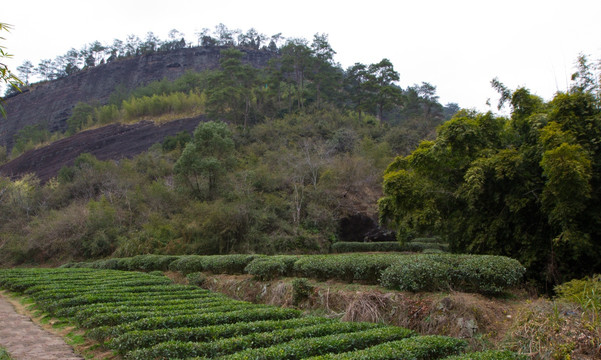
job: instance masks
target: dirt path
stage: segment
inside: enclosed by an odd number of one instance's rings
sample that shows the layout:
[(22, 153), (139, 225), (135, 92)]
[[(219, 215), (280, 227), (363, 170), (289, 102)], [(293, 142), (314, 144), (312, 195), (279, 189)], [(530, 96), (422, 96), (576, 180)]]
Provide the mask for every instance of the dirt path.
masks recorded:
[(16, 360), (79, 360), (83, 358), (75, 354), (73, 350), (60, 336), (47, 332), (34, 323), (28, 316), (22, 315), (17, 313), (14, 306), (0, 293), (0, 343), (9, 353)]

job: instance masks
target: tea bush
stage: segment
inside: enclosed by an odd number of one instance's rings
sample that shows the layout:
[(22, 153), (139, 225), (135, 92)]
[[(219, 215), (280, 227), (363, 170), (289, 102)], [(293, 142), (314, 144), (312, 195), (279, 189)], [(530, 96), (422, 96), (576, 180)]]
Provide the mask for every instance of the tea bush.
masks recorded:
[(243, 272), (253, 275), (254, 278), (260, 280), (269, 280), (283, 276), (292, 276), (294, 272), (294, 264), (301, 256), (289, 255), (277, 255), (275, 256), (268, 256), (256, 258), (248, 264)]
[(397, 242), (337, 242), (332, 245), (332, 250), (337, 253), (360, 252), (380, 252), (403, 251), (402, 246)]
[(362, 350), (337, 354), (331, 354), (310, 358), (312, 360), (389, 360), (404, 359), (423, 360), (438, 359), (461, 352), (466, 348), (467, 341), (443, 336), (419, 336), (417, 337), (411, 337), (397, 341), (390, 342), (378, 345)]

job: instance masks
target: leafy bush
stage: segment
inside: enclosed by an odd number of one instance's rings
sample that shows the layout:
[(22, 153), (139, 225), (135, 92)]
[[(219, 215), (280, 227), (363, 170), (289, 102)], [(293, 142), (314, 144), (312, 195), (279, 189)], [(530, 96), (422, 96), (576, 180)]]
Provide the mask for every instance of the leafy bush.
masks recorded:
[(445, 360), (524, 360), (528, 359), (528, 356), (519, 354), (506, 350), (492, 350), (488, 351), (476, 352), (452, 356), (445, 358)]
[(140, 348), (147, 348), (162, 342), (170, 340), (175, 341), (188, 341), (201, 342), (247, 335), (253, 333), (258, 333), (286, 329), (291, 329), (319, 324), (332, 323), (336, 320), (318, 317), (306, 317), (284, 320), (265, 320), (253, 322), (241, 322), (230, 324), (217, 325), (202, 327), (130, 331), (114, 339), (109, 342), (109, 347), (123, 353)]
[(579, 304), (584, 310), (591, 310), (596, 314), (601, 308), (601, 275), (595, 275), (593, 278), (589, 277), (582, 279), (575, 279), (555, 287), (555, 291), (559, 299)]
[(292, 309), (274, 308), (262, 308), (241, 310), (219, 313), (211, 313), (192, 315), (164, 316), (150, 317), (117, 326), (104, 326), (95, 328), (88, 334), (98, 340), (121, 335), (130, 331), (139, 330), (152, 330), (164, 328), (187, 327), (197, 327), (242, 322), (249, 322), (263, 320), (279, 320), (296, 318), (302, 315), (300, 311)]
[(442, 243), (442, 239), (439, 237), (422, 237), (420, 238), (416, 238), (412, 239), (409, 243)]
[(449, 355), (456, 354), (464, 350), (467, 344), (464, 340), (442, 336), (419, 336), (417, 337), (411, 337), (397, 341), (389, 342), (374, 346), (367, 349), (357, 351), (338, 354), (329, 354), (311, 358), (313, 360), (385, 360), (408, 359), (420, 360), (439, 359)]
[(206, 356), (212, 358), (233, 353), (247, 349), (267, 347), (298, 339), (362, 331), (382, 327), (382, 325), (370, 323), (334, 322), (330, 323), (319, 324), (297, 328), (285, 329), (263, 332), (256, 332), (241, 336), (230, 338), (215, 338), (216, 340), (205, 342), (185, 342), (172, 340), (158, 344), (150, 348), (135, 351), (127, 354), (126, 359), (133, 360), (180, 358), (189, 358), (195, 356)]
[(277, 255), (275, 256), (268, 256), (255, 258), (248, 264), (243, 272), (253, 275), (255, 279), (262, 280), (270, 280), (282, 276), (293, 276), (294, 264), (301, 256), (287, 255)]
[(454, 260), (459, 260), (455, 270), (456, 278), (454, 282), (457, 287), (465, 291), (471, 291), (489, 293), (499, 293), (510, 287), (518, 285), (522, 280), (526, 270), (517, 260), (502, 256), (486, 255), (473, 255), (459, 257)]
[(184, 256), (181, 256), (176, 260), (169, 264), (169, 270), (173, 271), (177, 271), (185, 274), (189, 274), (189, 273), (202, 271), (204, 270), (203, 265), (203, 256), (195, 255), (188, 255)]
[(362, 331), (311, 338), (298, 339), (285, 343), (269, 347), (257, 349), (248, 349), (223, 358), (232, 360), (237, 359), (297, 359), (329, 353), (337, 353), (361, 349), (385, 342), (403, 339), (415, 335), (412, 331), (407, 329), (394, 327), (386, 327)]
[(233, 254), (235, 255), (217, 255), (207, 256), (203, 258), (203, 270), (212, 272), (216, 274), (243, 274), (246, 267), (251, 261), (257, 257), (257, 255)]
[(202, 272), (196, 272), (186, 275), (186, 279), (187, 279), (189, 284), (194, 285), (200, 287), (203, 285), (207, 278)]
[(401, 258), (393, 265), (384, 270), (381, 280), (381, 285), (388, 288), (404, 291), (432, 291), (448, 289), (450, 285), (450, 279), (448, 275), (451, 269), (449, 265), (435, 260), (432, 258), (421, 256), (407, 256)]
[(146, 271), (159, 270), (164, 271), (169, 269), (169, 264), (174, 261), (178, 259), (178, 256), (162, 255), (140, 255), (132, 257), (129, 261), (128, 270), (139, 270)]
[(9, 354), (4, 348), (0, 347), (0, 360), (12, 360), (12, 359)]
[(322, 280), (337, 279), (347, 281), (363, 281), (372, 284), (377, 284), (380, 278), (381, 272), (394, 263), (402, 255), (398, 254), (339, 254), (335, 255), (314, 255), (301, 257), (294, 265), (295, 272), (301, 276), (315, 278)]
[(405, 244), (401, 247), (401, 251), (420, 252), (433, 249), (435, 250), (446, 251), (448, 250), (448, 244), (432, 242), (422, 242), (412, 241)]
[(332, 245), (332, 251), (339, 253), (356, 252), (372, 252), (381, 251), (385, 252), (394, 251), (403, 251), (401, 245), (397, 242), (337, 242)]
[(293, 303), (298, 304), (302, 301), (308, 298), (313, 290), (313, 287), (306, 278), (297, 278), (292, 281), (293, 297)]
[(397, 262), (383, 272), (381, 285), (393, 289), (413, 291), (424, 291), (445, 290), (450, 288), (463, 291), (487, 293), (499, 293), (510, 287), (517, 285), (522, 279), (526, 269), (516, 260), (501, 256), (477, 255), (450, 255), (415, 255), (400, 257)]
[(234, 255), (221, 255), (201, 256), (197, 255), (181, 256), (169, 265), (169, 269), (173, 271), (178, 271), (187, 274), (192, 272), (209, 271), (218, 274), (226, 273), (229, 274), (243, 274), (245, 268), (257, 255), (232, 254)]

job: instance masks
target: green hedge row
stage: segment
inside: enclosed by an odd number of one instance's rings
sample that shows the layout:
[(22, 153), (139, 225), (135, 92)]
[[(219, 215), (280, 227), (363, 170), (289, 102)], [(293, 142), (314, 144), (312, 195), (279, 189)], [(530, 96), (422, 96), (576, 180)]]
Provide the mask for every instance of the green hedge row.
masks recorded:
[(320, 280), (337, 279), (347, 281), (361, 281), (373, 284), (378, 284), (381, 272), (393, 264), (404, 255), (394, 254), (361, 254), (355, 253), (353, 254), (321, 255), (307, 256), (301, 257), (294, 265), (294, 269), (297, 275), (302, 277), (315, 278)]
[[(332, 319), (310, 317), (301, 318), (301, 311), (254, 304), (226, 298), (195, 287), (151, 282), (152, 275), (140, 273), (126, 273), (113, 270), (87, 270), (75, 268), (54, 270), (0, 270), (0, 282), (7, 288), (17, 288), (34, 298), (39, 309), (64, 316), (88, 329), (86, 336), (101, 341), (128, 359), (169, 359), (195, 357), (237, 359), (297, 359), (315, 356), (350, 358), (389, 358), (406, 354), (412, 358), (428, 356), (435, 358), (456, 353), (448, 349), (461, 348), (461, 340), (416, 336), (411, 330), (370, 323), (343, 323)], [(357, 271), (354, 278), (368, 278), (375, 265), (369, 263), (370, 257), (346, 257), (347, 261), (352, 258), (358, 268), (372, 269), (365, 273)], [(294, 267), (301, 259), (280, 258), (276, 260)], [(216, 268), (225, 262), (218, 261), (207, 266)], [(415, 335), (415, 341), (399, 341)]]
[(443, 242), (442, 238), (438, 237), (422, 237), (418, 238), (415, 238), (409, 241), (409, 243), (415, 242), (420, 243), (441, 243)]
[(428, 242), (412, 241), (402, 245), (398, 242), (337, 242), (332, 245), (332, 250), (337, 253), (368, 252), (423, 252), (427, 250), (438, 250), (444, 252), (448, 251), (448, 244), (435, 242)]
[(79, 295), (72, 298), (60, 299), (55, 301), (37, 302), (43, 305), (45, 310), (53, 314), (58, 310), (68, 307), (100, 303), (107, 303), (120, 302), (124, 303), (133, 301), (134, 302), (149, 300), (167, 300), (196, 299), (204, 297), (211, 297), (214, 295), (204, 290), (205, 291), (199, 289), (182, 292), (165, 293), (165, 292), (134, 294), (117, 294), (119, 293), (102, 295)]
[(218, 274), (224, 273), (229, 274), (243, 274), (246, 266), (259, 255), (235, 255), (220, 255), (204, 256), (196, 255), (182, 256), (169, 264), (169, 269), (173, 271), (178, 271), (185, 274), (202, 271), (207, 271)]
[(227, 301), (219, 297), (215, 298), (207, 298), (196, 300), (196, 299), (178, 302), (173, 304), (169, 303), (157, 302), (153, 305), (149, 305), (136, 303), (120, 304), (122, 303), (114, 303), (110, 306), (95, 306), (91, 305), (80, 308), (73, 316), (78, 323), (84, 321), (89, 318), (94, 316), (108, 314), (122, 314), (134, 312), (145, 312), (174, 311), (179, 310), (184, 311), (190, 309), (198, 309), (211, 308), (225, 305), (238, 303), (234, 300)]
[(139, 330), (151, 330), (165, 328), (188, 327), (197, 327), (242, 322), (249, 322), (263, 320), (280, 320), (300, 317), (301, 313), (299, 310), (270, 307), (271, 308), (263, 308), (239, 310), (229, 312), (171, 316), (150, 317), (120, 325), (114, 326), (103, 326), (94, 328), (89, 332), (89, 336), (99, 341), (104, 339), (118, 336), (130, 331)]
[(432, 291), (452, 289), (471, 292), (492, 293), (499, 293), (510, 287), (517, 285), (522, 279), (526, 269), (516, 260), (501, 256), (481, 255), (477, 256), (471, 255), (440, 255), (409, 255), (401, 258), (382, 273), (381, 285), (388, 288), (406, 291)]
[(116, 350), (122, 354), (132, 351), (136, 349), (148, 348), (160, 343), (168, 341), (195, 342), (204, 342), (247, 335), (253, 333), (259, 333), (287, 329), (292, 329), (320, 324), (328, 324), (336, 322), (335, 320), (319, 317), (305, 317), (283, 320), (265, 320), (253, 322), (241, 322), (230, 324), (216, 325), (203, 327), (148, 330), (131, 331), (113, 339), (107, 344), (110, 348)]
[(260, 305), (256, 304), (233, 301), (229, 303), (216, 303), (211, 306), (207, 306), (185, 309), (179, 307), (173, 308), (168, 307), (160, 309), (152, 309), (145, 311), (126, 311), (114, 313), (104, 313), (98, 314), (85, 318), (76, 317), (79, 325), (88, 328), (98, 327), (106, 325), (110, 326), (114, 326), (139, 320), (151, 317), (157, 317), (193, 315), (218, 312), (222, 313), (250, 309), (257, 309), (269, 307), (267, 305)]
[(337, 353), (357, 350), (362, 349), (382, 343), (403, 339), (415, 335), (412, 331), (403, 328), (391, 327), (385, 327), (349, 333), (338, 334), (312, 338), (299, 339), (265, 348), (253, 349), (244, 350), (231, 355), (222, 357), (222, 359), (236, 360), (249, 359), (298, 359), (330, 353)]
[(257, 332), (242, 336), (222, 339), (206, 342), (193, 342), (171, 341), (164, 342), (150, 348), (137, 350), (129, 353), (125, 358), (129, 360), (164, 359), (183, 358), (202, 356), (213, 358), (235, 353), (247, 349), (268, 347), (301, 338), (311, 338), (335, 334), (340, 334), (363, 331), (382, 327), (382, 325), (370, 323), (335, 322), (297, 328), (286, 329), (264, 332)]
[(413, 252), (424, 252), (427, 250), (438, 250), (444, 252), (448, 251), (448, 244), (443, 243), (427, 242), (421, 242), (413, 241), (407, 243), (402, 246), (402, 251)]
[(332, 250), (337, 253), (360, 252), (397, 252), (404, 251), (400, 243), (395, 241), (396, 242), (337, 242), (332, 245)]
[(310, 358), (312, 360), (389, 360), (404, 359), (421, 360), (438, 359), (464, 351), (467, 345), (467, 341), (444, 336), (418, 336), (378, 345), (362, 350), (337, 354), (328, 354), (321, 356)]
[(259, 280), (270, 280), (274, 278), (286, 276), (294, 276), (294, 263), (299, 260), (300, 256), (288, 255), (276, 255), (274, 256), (266, 256), (253, 259), (244, 269), (245, 273), (251, 274), (255, 278)]
[[(249, 255), (181, 256), (170, 262), (169, 269), (187, 274), (203, 271), (234, 274), (239, 273), (248, 273), (260, 280), (267, 280), (284, 276), (306, 277), (321, 280), (335, 279), (350, 282), (355, 281), (370, 284), (379, 284), (388, 288), (407, 291), (433, 291), (453, 289), (461, 291), (487, 293), (498, 293), (520, 283), (526, 269), (515, 260), (501, 256), (438, 254), (410, 254), (388, 253), (384, 254), (348, 253), (346, 254), (311, 255), (296, 256), (288, 255), (269, 256)], [(434, 242), (417, 242), (414, 246), (430, 246), (429, 251), (442, 251), (431, 246), (445, 246)], [(165, 257), (146, 255), (137, 259), (137, 263), (144, 263), (141, 259), (161, 259)], [(105, 287), (118, 286), (115, 282)], [(368, 243), (351, 243), (361, 246)]]
[[(174, 308), (179, 307), (185, 308), (200, 307), (216, 303), (224, 303), (224, 296), (206, 296), (197, 298), (177, 299), (179, 298), (169, 299), (150, 299), (138, 300), (132, 299), (119, 302), (107, 302), (77, 305), (59, 309), (53, 313), (59, 317), (73, 317), (77, 320), (81, 316), (90, 316), (94, 314), (118, 312), (124, 310), (133, 311), (151, 308), (152, 309), (158, 309), (172, 307)], [(234, 301), (229, 299), (227, 300)]]

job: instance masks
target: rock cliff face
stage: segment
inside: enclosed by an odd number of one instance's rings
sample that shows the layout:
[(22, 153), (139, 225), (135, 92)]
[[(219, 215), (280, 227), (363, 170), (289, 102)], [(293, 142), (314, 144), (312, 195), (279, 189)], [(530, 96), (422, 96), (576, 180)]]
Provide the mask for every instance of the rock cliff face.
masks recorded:
[[(123, 85), (129, 90), (163, 78), (173, 80), (190, 70), (197, 71), (218, 68), (221, 48), (187, 48), (168, 52), (162, 52), (119, 60), (82, 71), (68, 77), (31, 86), (27, 91), (6, 99), (5, 106), (8, 118), (0, 119), (0, 145), (11, 149), (13, 145), (13, 136), (22, 128), (28, 125), (43, 124), (52, 132), (62, 131), (66, 130), (66, 121), (71, 114), (73, 107), (79, 102), (91, 102), (106, 103), (110, 95), (118, 85)], [(242, 50), (245, 54), (242, 61), (257, 67), (265, 67), (274, 53), (264, 51)]]
[(90, 153), (100, 160), (116, 160), (124, 158), (130, 158), (147, 150), (154, 144), (163, 141), (166, 136), (171, 136), (181, 131), (193, 132), (199, 122), (208, 120), (203, 116), (178, 120), (159, 125), (149, 121), (145, 121), (130, 125), (114, 124), (91, 130), (81, 132), (43, 147), (29, 151), (0, 167), (0, 175), (16, 179), (28, 173), (33, 173), (44, 183), (57, 175), (62, 166), (70, 166), (81, 153)]

